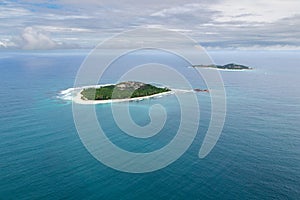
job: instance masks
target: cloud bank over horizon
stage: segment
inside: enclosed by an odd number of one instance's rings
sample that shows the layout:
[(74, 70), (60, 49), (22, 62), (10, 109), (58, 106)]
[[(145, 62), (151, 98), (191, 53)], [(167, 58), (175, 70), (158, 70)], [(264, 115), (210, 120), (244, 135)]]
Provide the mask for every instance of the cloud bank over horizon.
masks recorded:
[(183, 2), (178, 0), (168, 1), (140, 1), (126, 0), (121, 2), (116, 0), (89, 0), (85, 1), (73, 0), (50, 0), (46, 1), (36, 0), (5, 0), (0, 3), (0, 48), (30, 49), (47, 49), (92, 48), (103, 40), (123, 31), (141, 27), (156, 27), (167, 28), (181, 32), (192, 38), (208, 49), (252, 49), (283, 50), (300, 49), (300, 16), (299, 12), (300, 6), (300, 1), (296, 0), (283, 1), (279, 0), (254, 2), (250, 0), (235, 1), (231, 0), (213, 0), (209, 1), (199, 0), (188, 0)]
[(31, 27), (26, 27), (20, 35), (20, 36), (11, 41), (14, 45), (15, 47), (28, 50), (41, 49), (54, 49), (59, 48), (64, 46), (62, 44), (52, 40), (47, 34), (40, 31)]

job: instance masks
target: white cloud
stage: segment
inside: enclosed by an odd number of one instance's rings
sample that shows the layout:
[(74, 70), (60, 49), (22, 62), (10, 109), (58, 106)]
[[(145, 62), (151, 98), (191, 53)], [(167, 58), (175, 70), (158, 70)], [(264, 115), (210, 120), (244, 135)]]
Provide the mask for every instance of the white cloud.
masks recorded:
[(51, 49), (55, 48), (59, 46), (59, 44), (54, 41), (48, 36), (44, 33), (31, 27), (26, 27), (21, 35), (21, 47), (24, 49)]
[(284, 0), (286, 1), (280, 0), (263, 1), (243, 0), (238, 1), (234, 0), (224, 0), (217, 4), (211, 4), (208, 8), (212, 10), (222, 13), (214, 17), (217, 22), (230, 22), (234, 21), (259, 22), (272, 23), (284, 18), (291, 17), (295, 15), (299, 14), (300, 6), (300, 0)]
[(165, 17), (173, 15), (183, 14), (195, 11), (201, 9), (203, 5), (199, 4), (186, 4), (182, 6), (179, 6), (168, 8), (162, 10), (151, 14), (150, 16)]
[(6, 47), (8, 46), (4, 41), (0, 41), (0, 47), (8, 48)]
[(59, 42), (52, 39), (44, 30), (36, 28), (37, 27), (26, 27), (18, 37), (13, 37), (9, 39), (2, 39), (2, 41), (0, 41), (0, 47), (5, 48), (18, 48), (28, 50), (38, 50), (47, 49), (66, 48), (73, 48), (76, 46), (74, 45), (68, 45), (62, 42)]
[(264, 50), (271, 51), (285, 51), (300, 50), (300, 46), (292, 45), (271, 45), (267, 46), (263, 45), (255, 45), (251, 46), (243, 46), (235, 48), (226, 47), (222, 46), (207, 46), (206, 49), (209, 50), (213, 50), (211, 51), (218, 50), (233, 50), (250, 51)]
[(4, 0), (0, 7), (0, 48), (45, 49), (78, 47), (85, 48), (91, 48), (99, 42), (117, 33), (134, 28), (147, 27), (167, 28), (184, 33), (206, 46), (225, 48), (246, 48), (254, 46), (256, 48), (280, 48), (284, 49), (297, 48), (300, 44), (299, 36), (300, 30), (299, 0), (263, 0), (259, 1), (247, 0), (207, 0), (182, 0), (163, 1), (159, 0), (145, 1), (126, 0), (122, 1), (116, 0), (64, 0), (46, 1), (40, 0), (8, 1)]
[(13, 39), (9, 38), (2, 38), (0, 42), (0, 48), (14, 48), (18, 47), (18, 46)]
[(80, 32), (93, 32), (93, 30), (84, 28), (72, 27), (55, 26), (41, 25), (37, 25), (39, 26), (34, 26), (34, 28), (42, 30), (47, 30), (47, 32), (50, 32), (55, 33), (53, 32), (59, 33)]
[(253, 45), (255, 46), (241, 47), (237, 48), (240, 50), (262, 50), (260, 49), (269, 50), (300, 50), (300, 46), (292, 45), (273, 45), (267, 46), (257, 45)]
[(71, 15), (55, 14), (45, 14), (44, 13), (43, 18), (48, 19), (62, 20), (66, 20), (70, 19), (71, 20), (86, 19), (90, 19), (94, 18), (92, 16), (84, 15)]
[(8, 18), (15, 17), (26, 16), (31, 14), (32, 13), (27, 10), (22, 8), (14, 7), (16, 8), (12, 7), (6, 7), (0, 6), (0, 18)]

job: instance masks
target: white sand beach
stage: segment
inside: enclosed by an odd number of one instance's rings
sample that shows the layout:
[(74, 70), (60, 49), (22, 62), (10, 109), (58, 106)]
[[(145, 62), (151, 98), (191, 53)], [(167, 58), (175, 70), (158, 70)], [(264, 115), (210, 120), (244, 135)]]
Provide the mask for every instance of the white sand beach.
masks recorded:
[(120, 102), (139, 101), (146, 100), (144, 99), (158, 98), (169, 95), (172, 95), (180, 93), (196, 92), (192, 89), (171, 89), (171, 91), (161, 93), (147, 96), (132, 98), (120, 99), (100, 100), (86, 100), (82, 99), (83, 94), (82, 96), (81, 92), (86, 88), (97, 88), (109, 85), (113, 85), (111, 84), (104, 84), (100, 85), (92, 85), (80, 87), (70, 88), (60, 91), (57, 97), (58, 98), (69, 101), (73, 101), (74, 103), (81, 104), (103, 104)]
[[(83, 89), (80, 89), (75, 95), (72, 99), (73, 102), (79, 104), (103, 104), (120, 102), (139, 101), (152, 98), (159, 98), (168, 95), (170, 95), (178, 93), (194, 92), (193, 90), (175, 89), (171, 89), (171, 91), (161, 93), (147, 96), (133, 98), (119, 99), (101, 100), (86, 100), (82, 99), (82, 95), (81, 93)], [(99, 87), (98, 85), (97, 87)]]
[(79, 90), (81, 91), (77, 93), (76, 96), (73, 97), (73, 102), (79, 104), (101, 104), (112, 103), (121, 102), (136, 101), (140, 101), (146, 99), (152, 98), (156, 98), (161, 97), (165, 95), (170, 95), (175, 93), (176, 92), (172, 91), (156, 94), (148, 96), (139, 97), (133, 98), (119, 99), (101, 100), (86, 100), (82, 99), (82, 93), (81, 95), (82, 90)]

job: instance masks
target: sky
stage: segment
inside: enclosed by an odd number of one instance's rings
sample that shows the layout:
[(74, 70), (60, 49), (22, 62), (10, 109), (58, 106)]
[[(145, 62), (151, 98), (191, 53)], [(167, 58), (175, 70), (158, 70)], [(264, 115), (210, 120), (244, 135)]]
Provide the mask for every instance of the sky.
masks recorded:
[(294, 0), (210, 0), (154, 0), (148, 1), (142, 0), (46, 0), (0, 0), (0, 48), (33, 50), (31, 49), (56, 49), (93, 48), (97, 44), (113, 35), (137, 28), (150, 27), (165, 28), (183, 33), (197, 41), (201, 45), (208, 49), (227, 49), (254, 50), (258, 49), (273, 50), (300, 50), (300, 0)]

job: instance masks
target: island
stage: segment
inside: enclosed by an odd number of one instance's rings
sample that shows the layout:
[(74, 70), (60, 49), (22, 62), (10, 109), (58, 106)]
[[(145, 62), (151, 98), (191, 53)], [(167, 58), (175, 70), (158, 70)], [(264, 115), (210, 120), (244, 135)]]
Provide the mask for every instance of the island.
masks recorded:
[(93, 87), (89, 88), (85, 88), (80, 92), (82, 101), (83, 100), (102, 100), (123, 99), (127, 99), (143, 97), (150, 96), (162, 93), (170, 92), (171, 90), (170, 89), (165, 87), (163, 88), (154, 86), (154, 85), (133, 81), (126, 81), (128, 82), (123, 82), (113, 85), (108, 85), (102, 86), (98, 88)]
[(63, 96), (62, 98), (66, 97), (67, 100), (69, 100), (69, 96), (72, 96), (72, 102), (79, 104), (102, 104), (119, 102), (140, 101), (145, 99), (158, 98), (167, 95), (183, 93), (198, 92), (204, 92), (209, 93), (209, 89), (202, 89), (198, 88), (192, 89), (170, 89), (166, 87), (160, 87), (145, 83), (134, 81), (128, 81), (115, 84), (97, 85), (89, 86), (84, 86), (76, 88), (70, 88), (62, 92)]
[(253, 69), (253, 68), (246, 66), (238, 64), (230, 63), (231, 64), (221, 65), (212, 65), (214, 64), (210, 65), (193, 65), (193, 67), (208, 68), (220, 69), (225, 70), (249, 70)]

